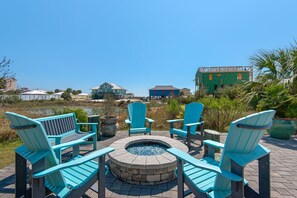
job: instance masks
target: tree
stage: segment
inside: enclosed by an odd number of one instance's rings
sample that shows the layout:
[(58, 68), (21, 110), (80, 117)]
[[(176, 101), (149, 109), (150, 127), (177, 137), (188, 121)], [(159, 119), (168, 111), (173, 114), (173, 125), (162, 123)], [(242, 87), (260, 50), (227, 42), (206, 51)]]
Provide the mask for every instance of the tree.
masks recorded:
[(61, 98), (63, 98), (63, 99), (68, 101), (72, 100), (71, 94), (72, 90), (71, 88), (67, 88), (65, 92), (62, 93)]
[(63, 100), (71, 101), (72, 99), (71, 94), (70, 93), (65, 91), (65, 92), (62, 93), (61, 98), (65, 99)]
[(71, 88), (67, 88), (65, 92), (71, 93), (73, 89)]
[(79, 94), (83, 92), (80, 90), (72, 90), (72, 94), (74, 95), (78, 95)]
[(7, 80), (11, 78), (14, 78), (15, 76), (15, 74), (10, 70), (11, 60), (7, 59), (6, 58), (5, 56), (0, 63), (0, 89), (5, 89), (7, 86)]
[(64, 91), (60, 89), (55, 89), (54, 92), (57, 93)]

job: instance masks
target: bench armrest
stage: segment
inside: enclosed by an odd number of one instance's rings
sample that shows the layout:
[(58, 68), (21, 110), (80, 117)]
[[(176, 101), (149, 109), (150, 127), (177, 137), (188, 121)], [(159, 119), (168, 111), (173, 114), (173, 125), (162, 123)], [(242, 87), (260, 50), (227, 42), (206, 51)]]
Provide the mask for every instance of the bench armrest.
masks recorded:
[(203, 143), (205, 145), (211, 146), (211, 147), (223, 149), (224, 148), (224, 144), (222, 143), (211, 140), (204, 140)]
[(151, 123), (156, 122), (154, 120), (146, 117), (145, 119), (149, 122)]
[(64, 137), (64, 134), (60, 134), (62, 135), (47, 135), (48, 138), (60, 138)]
[(243, 179), (243, 178), (235, 174), (228, 171), (223, 170), (218, 166), (213, 165), (206, 163), (208, 162), (203, 162), (180, 150), (175, 148), (170, 148), (166, 150), (177, 158), (190, 164), (199, 168), (215, 172), (222, 175), (223, 176), (228, 179), (234, 181), (242, 181)]
[(79, 145), (85, 142), (85, 140), (81, 139), (73, 141), (72, 141), (65, 143), (60, 144), (58, 145), (54, 145), (52, 146), (53, 150), (59, 150), (57, 149), (67, 148), (77, 145)]
[(172, 120), (166, 120), (166, 122), (171, 123), (177, 122), (181, 122), (185, 120), (183, 119), (176, 119)]
[(82, 164), (86, 162), (105, 155), (115, 150), (111, 147), (107, 147), (94, 152), (86, 156), (66, 163), (60, 164), (56, 166), (50, 168), (39, 172), (34, 174), (33, 173), (33, 178), (41, 178), (54, 172), (67, 168), (75, 166)]

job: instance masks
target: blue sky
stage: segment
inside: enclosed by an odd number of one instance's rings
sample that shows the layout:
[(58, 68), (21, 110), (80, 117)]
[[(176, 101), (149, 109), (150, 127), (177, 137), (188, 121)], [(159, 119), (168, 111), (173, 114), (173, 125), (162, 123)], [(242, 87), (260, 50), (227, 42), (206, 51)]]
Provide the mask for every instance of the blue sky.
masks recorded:
[(158, 85), (172, 85), (178, 88), (189, 88), (194, 92), (194, 84), (193, 80), (198, 67), (203, 66), (234, 65), (250, 65), (249, 57), (260, 49), (271, 49), (287, 47), (297, 39), (297, 18), (296, 14), (297, 0), (278, 1), (274, 0), (245, 0), (205, 1), (189, 0), (185, 1), (167, 0), (114, 0), (106, 1), (90, 0), (86, 1), (78, 0), (28, 0), (24, 1), (8, 0), (1, 0), (0, 23), (0, 59), (5, 56), (13, 61), (11, 68), (16, 74), (19, 86), (33, 89), (37, 88), (48, 90), (74, 88), (89, 93), (91, 88), (106, 82), (112, 82), (118, 84), (139, 96), (148, 96), (148, 89)]

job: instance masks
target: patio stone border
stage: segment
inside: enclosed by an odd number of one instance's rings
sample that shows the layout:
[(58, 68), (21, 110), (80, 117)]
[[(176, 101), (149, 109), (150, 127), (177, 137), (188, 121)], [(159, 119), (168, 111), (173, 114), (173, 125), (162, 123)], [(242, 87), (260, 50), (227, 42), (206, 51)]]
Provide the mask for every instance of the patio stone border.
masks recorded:
[(144, 135), (138, 136), (130, 137), (118, 140), (111, 144), (110, 147), (116, 148), (114, 152), (108, 154), (111, 173), (117, 178), (123, 181), (131, 184), (144, 185), (153, 185), (167, 182), (173, 180), (175, 177), (174, 171), (176, 167), (176, 158), (170, 154), (166, 152), (162, 154), (153, 156), (147, 156), (135, 155), (127, 151), (126, 149), (129, 145), (140, 142), (155, 142), (171, 147), (177, 148), (185, 152), (188, 152), (188, 147), (179, 141), (167, 137), (161, 136), (155, 136)]

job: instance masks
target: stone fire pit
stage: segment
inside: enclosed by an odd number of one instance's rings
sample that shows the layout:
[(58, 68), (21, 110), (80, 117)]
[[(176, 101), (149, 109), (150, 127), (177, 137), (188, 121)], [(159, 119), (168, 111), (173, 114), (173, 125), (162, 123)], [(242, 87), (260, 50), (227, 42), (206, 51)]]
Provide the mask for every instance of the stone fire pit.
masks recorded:
[(167, 182), (175, 178), (174, 171), (176, 167), (176, 158), (170, 154), (166, 152), (161, 154), (153, 155), (136, 155), (128, 152), (126, 148), (139, 143), (156, 143), (162, 147), (170, 148), (173, 147), (180, 149), (186, 152), (188, 152), (187, 146), (180, 142), (176, 140), (169, 138), (161, 136), (152, 136), (144, 135), (142, 136), (137, 136), (125, 138), (117, 141), (110, 145), (111, 147), (116, 148), (114, 152), (108, 154), (109, 158), (110, 169), (113, 175), (117, 178), (123, 181), (127, 182), (131, 184), (144, 185), (151, 185), (163, 183)]

